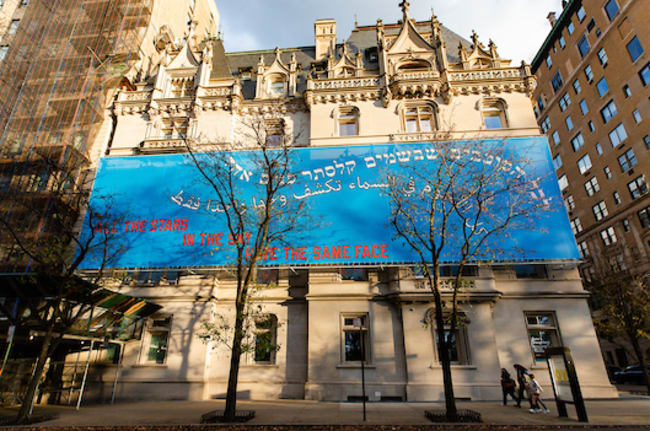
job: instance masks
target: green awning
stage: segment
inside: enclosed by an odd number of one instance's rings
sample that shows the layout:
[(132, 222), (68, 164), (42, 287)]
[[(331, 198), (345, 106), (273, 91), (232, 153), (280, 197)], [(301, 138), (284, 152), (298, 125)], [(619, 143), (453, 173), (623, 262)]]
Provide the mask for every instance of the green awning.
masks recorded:
[[(58, 329), (62, 332), (73, 335), (83, 335), (109, 338), (128, 339), (137, 336), (139, 321), (159, 311), (162, 307), (145, 299), (128, 295), (99, 287), (79, 277), (66, 278), (33, 274), (0, 274), (0, 297), (9, 298), (17, 298), (24, 303), (32, 303), (58, 296), (64, 291), (63, 300), (76, 304), (87, 306), (88, 310), (75, 323), (72, 327)], [(42, 329), (34, 323), (21, 322), (31, 329), (38, 330)], [(13, 320), (8, 314), (6, 307), (0, 307), (0, 313)]]

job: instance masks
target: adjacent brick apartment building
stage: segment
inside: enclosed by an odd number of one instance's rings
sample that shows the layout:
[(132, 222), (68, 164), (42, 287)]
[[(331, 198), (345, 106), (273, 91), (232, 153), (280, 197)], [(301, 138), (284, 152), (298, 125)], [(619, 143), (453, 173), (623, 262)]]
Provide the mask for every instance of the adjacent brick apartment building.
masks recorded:
[[(649, 90), (650, 78), (650, 8), (645, 0), (576, 0), (565, 3), (559, 19), (552, 13), (548, 16), (552, 29), (532, 63), (532, 69), (539, 79), (534, 95), (535, 110), (540, 127), (548, 136), (557, 176), (571, 222), (584, 262), (581, 266), (582, 277), (588, 284), (599, 272), (611, 267), (644, 272), (649, 270), (650, 236), (650, 196), (647, 183), (650, 164)], [(628, 365), (626, 349), (603, 342), (603, 349), (607, 363), (620, 366)]]

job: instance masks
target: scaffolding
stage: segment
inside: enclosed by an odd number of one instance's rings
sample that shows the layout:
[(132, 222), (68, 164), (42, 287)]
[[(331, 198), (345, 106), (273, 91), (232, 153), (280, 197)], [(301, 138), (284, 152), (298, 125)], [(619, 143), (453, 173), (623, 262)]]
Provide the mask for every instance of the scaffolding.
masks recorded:
[[(45, 395), (49, 404), (75, 404), (78, 410), (84, 396), (90, 391), (91, 398), (106, 401), (114, 402), (117, 392), (125, 342), (141, 338), (145, 318), (159, 311), (162, 307), (147, 300), (101, 288), (97, 288), (83, 293), (76, 289), (64, 299), (67, 304), (78, 309), (85, 305), (86, 309), (71, 326), (56, 325), (55, 330), (60, 339), (55, 349), (50, 352), (38, 388), (38, 403)], [(24, 319), (25, 314), (20, 305), (50, 294), (56, 284), (55, 280), (41, 279), (16, 274), (5, 276), (0, 285), (0, 295), (13, 311), (4, 317), (0, 317), (0, 341), (0, 357), (4, 357), (0, 366), (0, 405), (22, 404), (29, 380), (33, 377), (38, 354), (47, 328), (28, 317)], [(90, 286), (86, 281), (78, 280), (81, 285)]]
[[(88, 155), (105, 117), (105, 110), (115, 89), (123, 83), (124, 74), (139, 60), (139, 49), (151, 18), (152, 0), (31, 0), (4, 59), (0, 64), (0, 186), (0, 216), (24, 227), (35, 241), (48, 230), (47, 219), (53, 217), (79, 218), (77, 212), (58, 214), (61, 209), (68, 210), (59, 195), (48, 194), (48, 176), (53, 168), (73, 170), (77, 178), (89, 164)], [(13, 241), (0, 234), (0, 262), (6, 262), (11, 253), (6, 244)]]

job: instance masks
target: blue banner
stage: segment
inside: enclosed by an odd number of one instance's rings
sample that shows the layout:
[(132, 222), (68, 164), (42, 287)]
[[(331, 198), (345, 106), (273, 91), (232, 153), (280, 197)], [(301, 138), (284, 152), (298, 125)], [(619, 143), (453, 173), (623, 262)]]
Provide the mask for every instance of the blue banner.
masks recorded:
[[(289, 232), (282, 244), (272, 244), (261, 265), (282, 266), (333, 264), (352, 264), (384, 265), (420, 262), (417, 254), (397, 236), (389, 224), (391, 205), (386, 193), (387, 188), (386, 175), (407, 176), (414, 166), (428, 169), (437, 164), (434, 143), (412, 143), (291, 149), (293, 183), (277, 197), (277, 206), (290, 208), (292, 202), (305, 202), (312, 223), (311, 227)], [(109, 233), (124, 248), (119, 256), (105, 265), (114, 268), (160, 268), (228, 266), (232, 264), (232, 241), (214, 191), (206, 182), (186, 154), (102, 158), (91, 197), (91, 206), (100, 213), (113, 213), (116, 219), (99, 228)], [(580, 258), (552, 166), (546, 137), (480, 141), (487, 155), (494, 146), (505, 146), (507, 155), (514, 160), (527, 159), (525, 169), (515, 165), (509, 167), (514, 175), (525, 175), (536, 180), (536, 198), (544, 201), (545, 208), (542, 213), (531, 215), (529, 227), (520, 224), (487, 244), (496, 251), (493, 260), (512, 261), (576, 260)], [(242, 151), (235, 154), (236, 180), (242, 203), (251, 209), (260, 207), (259, 188), (264, 179), (252, 160), (253, 152)], [(102, 257), (93, 251), (81, 266), (85, 269), (99, 268)], [(443, 261), (454, 262), (459, 256), (452, 242), (445, 250)], [(409, 184), (415, 198), (421, 191), (417, 182)], [(473, 153), (477, 164), (491, 163)], [(86, 219), (84, 235), (90, 234)]]

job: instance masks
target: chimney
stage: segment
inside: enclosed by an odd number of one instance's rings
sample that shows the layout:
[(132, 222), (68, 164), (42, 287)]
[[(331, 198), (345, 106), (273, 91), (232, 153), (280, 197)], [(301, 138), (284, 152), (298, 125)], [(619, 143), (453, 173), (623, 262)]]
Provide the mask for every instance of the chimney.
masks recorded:
[(316, 50), (315, 55), (317, 61), (326, 59), (330, 51), (335, 53), (337, 35), (336, 22), (332, 19), (321, 19), (316, 21), (314, 25), (315, 41)]
[(551, 25), (551, 27), (554, 27), (557, 21), (555, 12), (550, 12), (547, 17), (547, 18)]

